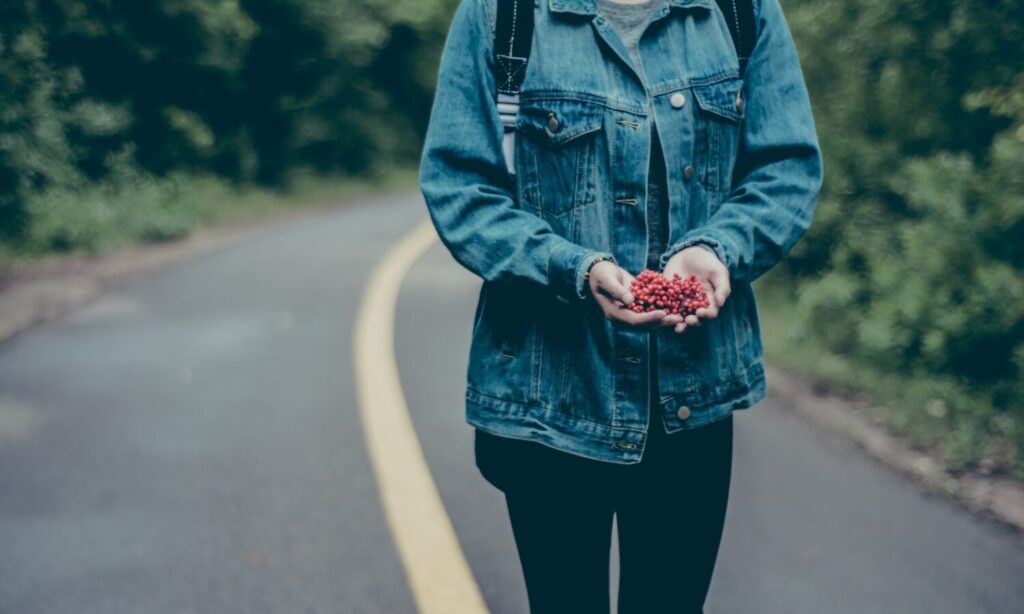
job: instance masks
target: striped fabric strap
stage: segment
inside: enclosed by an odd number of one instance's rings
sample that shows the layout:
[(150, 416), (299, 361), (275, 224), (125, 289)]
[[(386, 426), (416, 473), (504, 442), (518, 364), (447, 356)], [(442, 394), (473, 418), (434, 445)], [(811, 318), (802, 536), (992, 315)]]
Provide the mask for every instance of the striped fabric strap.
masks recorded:
[(494, 47), (494, 66), (496, 71), (497, 99), (498, 110), (503, 126), (503, 150), (509, 174), (514, 174), (515, 123), (519, 108), (519, 91), (524, 78), (533, 36), (535, 0), (498, 0)]
[(498, 93), (497, 104), (499, 114), (503, 128), (503, 149), (507, 167), (510, 174), (515, 175), (514, 160), (515, 136), (515, 124), (519, 106), (519, 94), (513, 94)]

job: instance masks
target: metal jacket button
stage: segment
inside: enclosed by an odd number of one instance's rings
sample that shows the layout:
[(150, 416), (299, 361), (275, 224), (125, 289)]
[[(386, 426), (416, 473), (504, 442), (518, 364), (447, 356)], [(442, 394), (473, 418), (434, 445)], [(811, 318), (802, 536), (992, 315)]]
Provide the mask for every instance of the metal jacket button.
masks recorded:
[(688, 165), (684, 168), (683, 175), (685, 180), (690, 180), (692, 177), (695, 171), (694, 167), (692, 165)]
[(548, 129), (553, 133), (557, 132), (560, 128), (560, 124), (556, 117), (554, 112), (550, 112), (548, 118)]
[(684, 94), (680, 92), (676, 92), (671, 96), (670, 101), (671, 105), (675, 108), (680, 108), (684, 106), (686, 101)]
[(741, 97), (738, 91), (735, 104), (738, 111), (742, 114), (745, 108), (745, 100)]
[(691, 414), (691, 409), (687, 406), (683, 405), (678, 408), (676, 413), (678, 418), (681, 420), (685, 420), (689, 418)]

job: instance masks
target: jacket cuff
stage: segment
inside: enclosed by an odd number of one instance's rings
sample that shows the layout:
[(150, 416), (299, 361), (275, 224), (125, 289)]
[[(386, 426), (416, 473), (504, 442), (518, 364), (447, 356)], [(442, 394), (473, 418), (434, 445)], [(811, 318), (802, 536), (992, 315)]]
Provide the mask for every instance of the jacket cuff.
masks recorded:
[(557, 252), (553, 258), (552, 265), (558, 279), (555, 280), (556, 298), (563, 303), (570, 303), (587, 300), (591, 295), (588, 286), (588, 281), (584, 277), (589, 268), (599, 256), (613, 262), (617, 262), (610, 252), (593, 250), (574, 245), (574, 249), (569, 253)]

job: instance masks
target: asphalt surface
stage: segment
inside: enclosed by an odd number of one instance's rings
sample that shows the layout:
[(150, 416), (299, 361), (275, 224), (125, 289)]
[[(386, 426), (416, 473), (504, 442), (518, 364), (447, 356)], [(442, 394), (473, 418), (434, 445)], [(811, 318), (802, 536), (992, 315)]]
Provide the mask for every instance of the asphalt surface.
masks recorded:
[[(116, 289), (77, 311), (0, 343), (0, 613), (414, 612), (413, 600), (380, 507), (353, 394), (352, 322), (367, 275), (393, 242), (427, 217), (421, 200), (414, 196), (386, 198), (275, 228), (245, 241), (181, 263)], [(707, 613), (1024, 613), (1024, 538), (921, 488), (842, 441), (801, 422), (770, 399), (737, 414), (733, 481), (725, 534), (707, 606)], [(525, 593), (501, 495), (477, 474), (472, 458), (472, 430), (464, 422), (463, 389), (469, 338), (479, 279), (460, 267), (438, 242), (410, 271), (399, 294), (395, 346), (402, 387), (432, 473), (481, 590), (493, 612), (526, 612)]]

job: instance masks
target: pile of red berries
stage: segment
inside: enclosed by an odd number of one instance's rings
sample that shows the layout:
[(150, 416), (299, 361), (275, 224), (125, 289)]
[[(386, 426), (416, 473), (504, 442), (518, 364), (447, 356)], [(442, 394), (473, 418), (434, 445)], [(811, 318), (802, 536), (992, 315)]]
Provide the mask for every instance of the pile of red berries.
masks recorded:
[(630, 290), (636, 300), (628, 307), (635, 312), (649, 312), (660, 308), (671, 314), (680, 314), (684, 316), (694, 314), (698, 308), (709, 306), (709, 300), (705, 290), (696, 276), (690, 275), (683, 280), (678, 273), (673, 274), (673, 279), (669, 279), (657, 271), (645, 269), (630, 283)]

